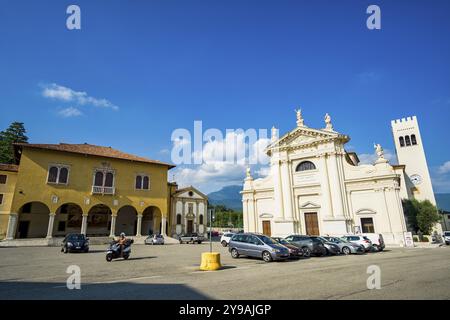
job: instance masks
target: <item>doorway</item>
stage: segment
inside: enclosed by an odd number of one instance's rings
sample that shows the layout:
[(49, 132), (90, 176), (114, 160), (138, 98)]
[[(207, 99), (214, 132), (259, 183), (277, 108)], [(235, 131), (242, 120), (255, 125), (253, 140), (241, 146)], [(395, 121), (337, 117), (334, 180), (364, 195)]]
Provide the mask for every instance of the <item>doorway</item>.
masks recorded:
[(193, 231), (193, 220), (187, 220), (187, 234), (191, 234)]
[(17, 237), (20, 238), (27, 238), (28, 234), (29, 227), (30, 223), (30, 221), (20, 221), (19, 223)]
[(312, 236), (318, 236), (320, 235), (318, 221), (317, 213), (315, 212), (304, 213), (306, 229), (306, 234)]
[(269, 236), (271, 236), (271, 226), (270, 221), (265, 220), (267, 221), (262, 221), (263, 229), (263, 234)]
[(371, 218), (361, 218), (361, 222), (362, 232), (365, 233), (375, 233), (373, 219)]

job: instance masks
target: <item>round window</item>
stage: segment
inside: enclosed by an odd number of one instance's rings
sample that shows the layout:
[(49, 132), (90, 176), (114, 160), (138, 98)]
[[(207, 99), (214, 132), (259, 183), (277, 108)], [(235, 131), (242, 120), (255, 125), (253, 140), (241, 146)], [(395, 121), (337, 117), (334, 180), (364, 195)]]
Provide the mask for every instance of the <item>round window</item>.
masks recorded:
[(193, 196), (193, 192), (192, 191), (188, 191), (190, 192), (188, 193), (191, 198)]

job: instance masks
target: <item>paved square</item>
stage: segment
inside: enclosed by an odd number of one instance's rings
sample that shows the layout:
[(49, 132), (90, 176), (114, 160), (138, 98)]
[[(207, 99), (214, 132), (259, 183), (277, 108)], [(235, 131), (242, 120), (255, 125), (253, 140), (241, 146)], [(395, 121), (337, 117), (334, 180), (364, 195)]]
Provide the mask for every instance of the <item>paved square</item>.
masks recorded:
[[(232, 259), (227, 249), (214, 242), (214, 250), (220, 252), (224, 270), (212, 272), (198, 271), (201, 253), (209, 250), (209, 243), (198, 245), (176, 245), (154, 246), (134, 245), (132, 255), (128, 261), (116, 260), (108, 263), (105, 259), (105, 246), (93, 246), (88, 254), (63, 254), (55, 247), (0, 248), (0, 295), (5, 299), (212, 299), (450, 299), (450, 247), (427, 249), (408, 249), (400, 248), (388, 249), (384, 252), (355, 256), (318, 257), (282, 262), (265, 263), (261, 260), (244, 258)], [(66, 270), (69, 265), (78, 265), (81, 269), (81, 290), (68, 290), (66, 286), (67, 275)], [(371, 264), (381, 267), (381, 290), (368, 290), (366, 284), (368, 276), (367, 269)]]

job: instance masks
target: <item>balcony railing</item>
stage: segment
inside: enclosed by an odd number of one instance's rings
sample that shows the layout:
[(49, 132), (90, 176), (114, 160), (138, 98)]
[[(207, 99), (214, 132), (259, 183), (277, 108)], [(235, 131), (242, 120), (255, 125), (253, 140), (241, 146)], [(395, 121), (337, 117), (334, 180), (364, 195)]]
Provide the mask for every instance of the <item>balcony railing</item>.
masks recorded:
[(115, 193), (115, 188), (113, 187), (96, 186), (92, 186), (92, 194), (112, 195), (116, 194)]

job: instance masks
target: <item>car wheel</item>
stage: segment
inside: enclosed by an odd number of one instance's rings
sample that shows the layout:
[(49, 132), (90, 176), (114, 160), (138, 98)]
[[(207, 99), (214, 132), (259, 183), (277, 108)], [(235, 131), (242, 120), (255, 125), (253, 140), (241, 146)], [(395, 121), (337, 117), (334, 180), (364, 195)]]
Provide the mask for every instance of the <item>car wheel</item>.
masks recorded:
[(224, 239), (221, 243), (223, 247), (227, 247), (227, 243)]
[(89, 252), (89, 248), (85, 248), (87, 249), (84, 249), (84, 253), (88, 253)]
[(129, 255), (124, 255), (123, 257), (126, 261), (129, 257)]
[(198, 244), (201, 244), (202, 242), (203, 241), (198, 241)]
[(325, 249), (325, 253), (322, 255), (331, 255), (330, 251), (326, 248)]
[(112, 257), (113, 258), (111, 253), (108, 253), (106, 256), (106, 261), (111, 262), (112, 261)]
[(273, 259), (271, 255), (268, 251), (264, 251), (262, 254), (262, 259), (266, 262), (271, 262)]
[(352, 254), (351, 253), (351, 249), (348, 247), (343, 247), (342, 249), (342, 253), (346, 255)]
[(380, 251), (380, 250), (378, 245), (373, 245), (374, 252), (375, 251), (377, 252)]
[(239, 258), (239, 254), (237, 250), (236, 249), (232, 249), (231, 252), (232, 259), (233, 258)]
[(311, 255), (311, 251), (308, 247), (304, 247), (302, 248), (303, 252), (303, 256), (306, 257), (310, 257)]

